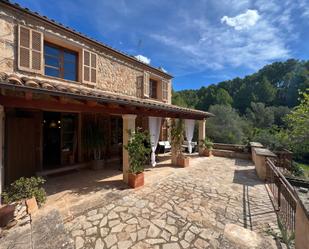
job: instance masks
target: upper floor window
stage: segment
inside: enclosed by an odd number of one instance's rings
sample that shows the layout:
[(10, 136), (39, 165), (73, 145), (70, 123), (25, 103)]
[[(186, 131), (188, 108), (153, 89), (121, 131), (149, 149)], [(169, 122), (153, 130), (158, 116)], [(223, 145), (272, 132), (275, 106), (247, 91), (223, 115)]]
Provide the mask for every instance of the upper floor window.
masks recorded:
[(156, 80), (150, 79), (149, 82), (149, 97), (155, 99), (157, 99), (157, 86), (158, 84)]
[(68, 80), (76, 81), (78, 80), (77, 73), (77, 59), (78, 57), (76, 52), (51, 44), (47, 43), (44, 43), (44, 48), (45, 70), (45, 75), (56, 77), (57, 77)]

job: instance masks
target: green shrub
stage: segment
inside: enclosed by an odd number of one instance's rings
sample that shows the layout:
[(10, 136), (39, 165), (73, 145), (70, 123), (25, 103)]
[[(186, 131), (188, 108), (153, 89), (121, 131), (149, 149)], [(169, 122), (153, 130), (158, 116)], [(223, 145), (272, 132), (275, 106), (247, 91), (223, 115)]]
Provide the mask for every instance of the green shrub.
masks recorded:
[(143, 172), (144, 170), (144, 166), (149, 158), (149, 155), (151, 151), (150, 147), (148, 146), (150, 143), (150, 139), (148, 133), (137, 131), (135, 132), (129, 131), (130, 137), (130, 139), (127, 146), (123, 147), (128, 151), (130, 164), (129, 172), (133, 174), (137, 174)]
[(293, 161), (292, 163), (291, 170), (292, 175), (297, 176), (295, 177), (300, 177), (304, 176), (305, 173), (303, 168), (297, 163)]
[(201, 147), (205, 148), (209, 150), (213, 149), (213, 145), (214, 145), (211, 139), (207, 138), (203, 139), (205, 140), (201, 140)]
[(10, 184), (8, 188), (2, 193), (4, 203), (10, 203), (12, 202), (30, 198), (35, 197), (38, 204), (41, 204), (45, 202), (46, 198), (46, 193), (43, 187), (41, 187), (45, 182), (44, 178), (38, 177), (32, 177), (28, 178), (22, 177)]

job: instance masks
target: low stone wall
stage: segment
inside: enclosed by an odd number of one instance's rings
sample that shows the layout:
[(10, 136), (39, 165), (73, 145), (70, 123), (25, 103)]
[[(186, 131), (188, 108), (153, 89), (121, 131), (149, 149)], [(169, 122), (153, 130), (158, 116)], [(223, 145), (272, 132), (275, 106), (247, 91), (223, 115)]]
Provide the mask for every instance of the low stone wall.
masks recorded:
[(276, 155), (269, 150), (264, 148), (252, 148), (252, 155), (253, 161), (255, 165), (256, 171), (258, 175), (261, 180), (265, 181), (267, 176), (266, 171), (266, 158), (269, 157), (276, 157)]
[(248, 149), (246, 145), (234, 144), (228, 144), (218, 143), (214, 143), (214, 144), (213, 148), (216, 149), (221, 150), (225, 150), (237, 152), (243, 153), (241, 152), (246, 152), (247, 148)]
[(250, 142), (251, 151), (252, 159), (252, 160), (255, 164), (256, 158), (256, 154), (255, 149), (257, 148), (261, 148), (265, 147), (260, 143), (256, 142)]
[(251, 155), (250, 153), (246, 153), (233, 151), (227, 150), (213, 149), (212, 152), (213, 155), (218, 157), (222, 157), (233, 158), (242, 159), (251, 160)]

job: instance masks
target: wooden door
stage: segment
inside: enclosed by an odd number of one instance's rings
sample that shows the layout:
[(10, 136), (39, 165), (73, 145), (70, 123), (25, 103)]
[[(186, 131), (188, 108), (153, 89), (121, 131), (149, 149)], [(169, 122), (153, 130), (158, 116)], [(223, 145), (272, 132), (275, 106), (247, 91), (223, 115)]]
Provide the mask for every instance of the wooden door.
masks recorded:
[(6, 124), (7, 138), (6, 136), (7, 146), (6, 174), (6, 184), (8, 184), (19, 178), (23, 176), (27, 177), (34, 176), (36, 169), (36, 125), (34, 117), (7, 117)]

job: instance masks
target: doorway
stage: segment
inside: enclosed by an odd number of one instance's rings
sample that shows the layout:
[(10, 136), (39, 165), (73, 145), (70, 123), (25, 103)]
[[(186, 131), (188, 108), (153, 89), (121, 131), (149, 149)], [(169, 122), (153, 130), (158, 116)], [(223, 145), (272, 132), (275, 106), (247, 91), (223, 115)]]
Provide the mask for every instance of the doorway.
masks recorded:
[(77, 145), (77, 136), (78, 118), (77, 114), (73, 113), (47, 112), (43, 112), (43, 168), (45, 170), (58, 168), (62, 166), (70, 165), (76, 163)]
[(51, 169), (56, 167), (60, 165), (61, 163), (61, 113), (53, 112), (44, 112), (43, 115), (43, 168), (46, 169)]

